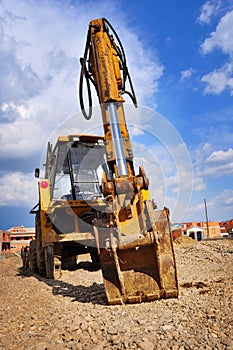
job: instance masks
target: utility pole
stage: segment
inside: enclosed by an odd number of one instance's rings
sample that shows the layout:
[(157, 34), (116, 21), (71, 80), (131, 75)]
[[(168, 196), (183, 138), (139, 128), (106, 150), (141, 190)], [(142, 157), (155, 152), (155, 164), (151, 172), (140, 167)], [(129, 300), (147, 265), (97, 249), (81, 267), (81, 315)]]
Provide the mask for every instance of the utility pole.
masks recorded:
[(205, 211), (206, 219), (207, 233), (207, 238), (209, 238), (209, 228), (208, 215), (207, 208), (206, 199), (204, 198)]

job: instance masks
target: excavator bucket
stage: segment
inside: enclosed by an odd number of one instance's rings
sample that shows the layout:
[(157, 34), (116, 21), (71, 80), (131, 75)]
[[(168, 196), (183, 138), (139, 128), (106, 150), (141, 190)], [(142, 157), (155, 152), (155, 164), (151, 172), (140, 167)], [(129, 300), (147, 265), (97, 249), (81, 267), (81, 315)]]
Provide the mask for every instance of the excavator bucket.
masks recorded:
[(109, 304), (138, 303), (163, 298), (178, 297), (178, 288), (177, 275), (171, 234), (169, 220), (165, 209), (155, 212), (156, 218), (155, 226), (157, 231), (153, 233), (154, 237), (153, 242), (145, 239), (141, 243), (137, 241), (122, 247), (120, 246), (115, 249), (100, 249), (100, 258), (105, 288), (107, 297)]

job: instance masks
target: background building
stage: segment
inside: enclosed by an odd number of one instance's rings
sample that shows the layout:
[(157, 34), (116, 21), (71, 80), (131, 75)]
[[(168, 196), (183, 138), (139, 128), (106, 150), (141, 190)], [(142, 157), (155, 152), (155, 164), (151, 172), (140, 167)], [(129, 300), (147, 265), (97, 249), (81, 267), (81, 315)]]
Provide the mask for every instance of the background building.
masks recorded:
[(0, 230), (0, 254), (9, 254), (10, 252), (10, 239), (11, 241), (10, 233), (8, 231)]
[[(219, 238), (223, 236), (222, 234), (222, 230), (220, 226), (219, 222), (211, 221), (208, 224), (208, 226), (206, 222), (195, 222), (177, 223), (172, 225), (172, 238), (176, 238), (183, 235), (183, 236), (187, 236), (199, 241), (204, 239), (211, 238)], [(233, 229), (233, 224), (232, 227)]]
[(229, 235), (229, 237), (233, 237), (233, 219), (223, 222), (220, 223), (222, 234), (222, 236), (227, 235)]
[(13, 227), (7, 230), (10, 235), (10, 249), (11, 253), (15, 253), (13, 252), (19, 253), (21, 252), (21, 248), (24, 246), (26, 246), (30, 245), (30, 241), (34, 238), (35, 238), (35, 228), (26, 228), (23, 226), (15, 226), (17, 227)]

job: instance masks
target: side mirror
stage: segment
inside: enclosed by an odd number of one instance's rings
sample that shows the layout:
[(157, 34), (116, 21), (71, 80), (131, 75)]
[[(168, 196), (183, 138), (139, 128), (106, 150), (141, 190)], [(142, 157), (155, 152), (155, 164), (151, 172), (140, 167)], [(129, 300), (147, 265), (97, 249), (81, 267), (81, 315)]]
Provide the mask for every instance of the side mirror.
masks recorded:
[(40, 174), (40, 170), (41, 169), (37, 168), (35, 170), (34, 176), (37, 178), (39, 178)]

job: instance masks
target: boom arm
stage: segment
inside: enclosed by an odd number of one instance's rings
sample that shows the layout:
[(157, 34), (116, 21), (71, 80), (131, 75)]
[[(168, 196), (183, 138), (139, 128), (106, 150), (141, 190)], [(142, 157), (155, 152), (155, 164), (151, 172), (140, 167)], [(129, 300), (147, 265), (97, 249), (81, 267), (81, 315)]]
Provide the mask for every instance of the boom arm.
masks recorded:
[[(134, 175), (133, 160), (133, 153), (129, 135), (126, 124), (123, 106), (124, 100), (122, 96), (125, 92), (131, 97), (136, 107), (137, 103), (130, 76), (129, 75), (124, 52), (122, 45), (116, 33), (110, 24), (106, 19), (98, 19), (90, 22), (86, 47), (83, 60), (81, 58), (82, 68), (80, 82), (80, 102), (83, 113), (86, 118), (90, 120), (91, 114), (92, 101), (91, 103), (90, 81), (94, 84), (100, 102), (103, 121), (106, 145), (107, 158), (111, 172), (117, 177)], [(89, 114), (87, 115), (84, 107), (82, 91), (83, 81), (84, 76), (86, 77), (89, 96)], [(125, 85), (128, 77), (132, 92), (125, 91)], [(114, 36), (118, 44), (115, 42)]]

